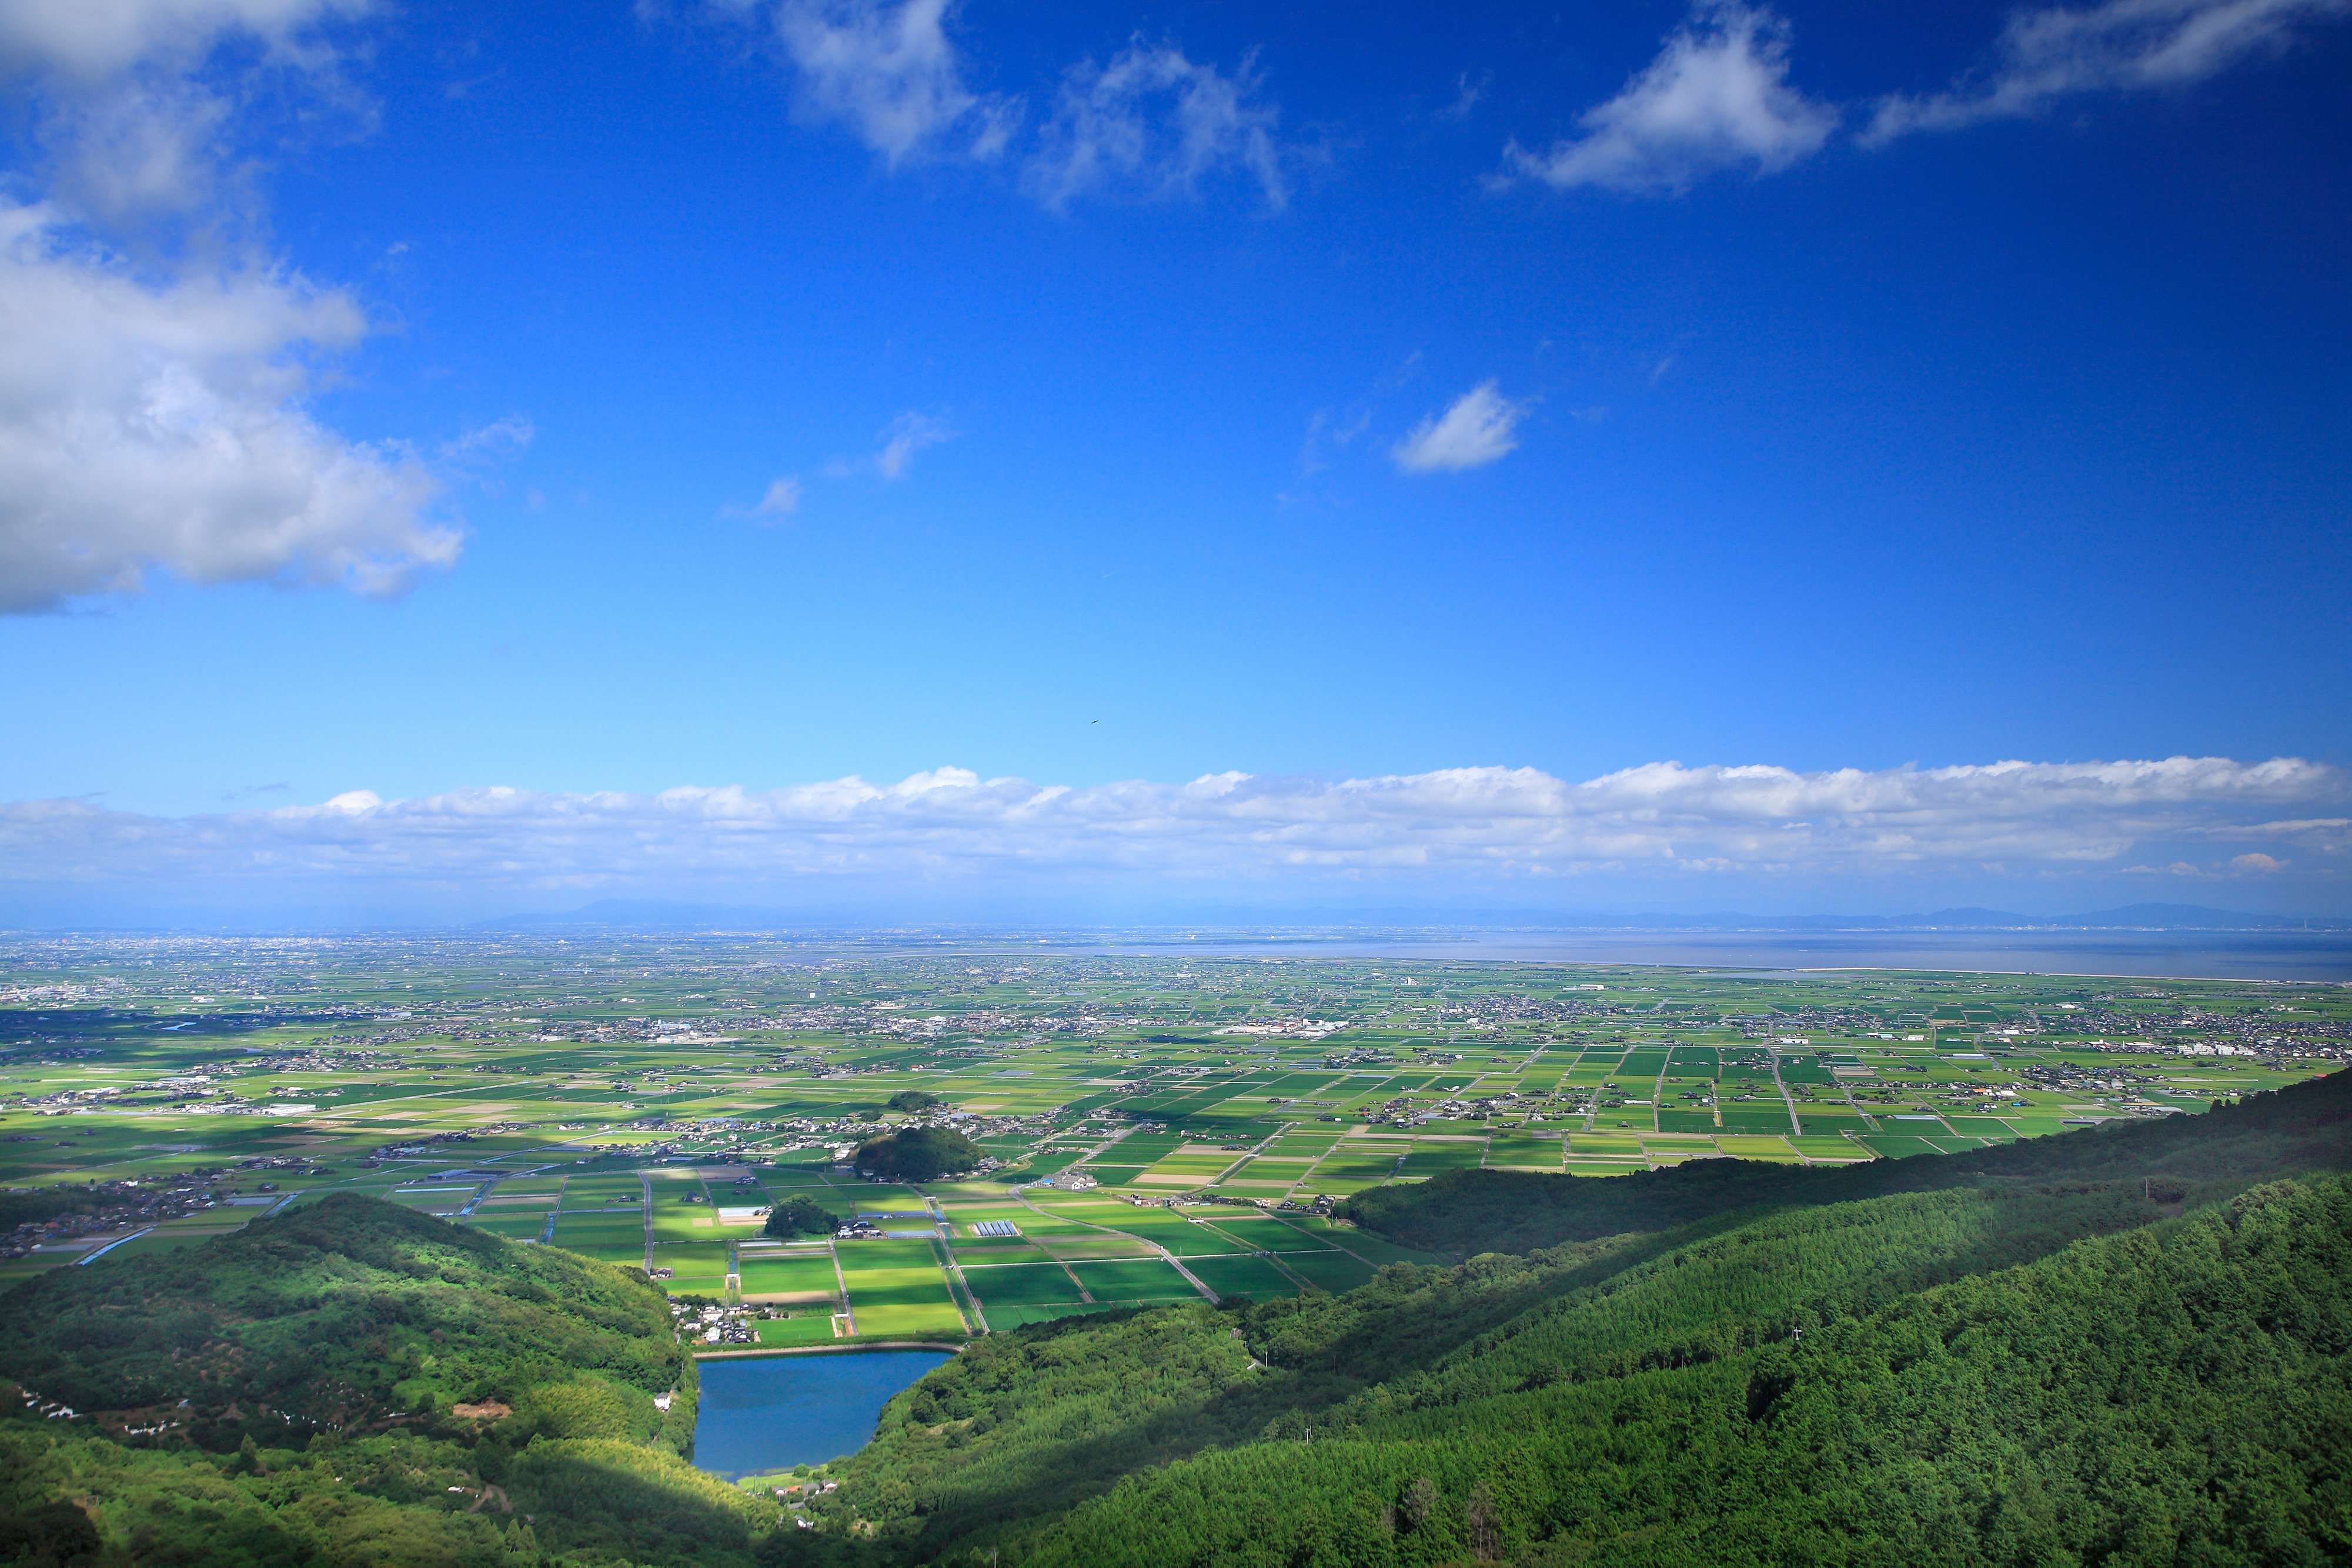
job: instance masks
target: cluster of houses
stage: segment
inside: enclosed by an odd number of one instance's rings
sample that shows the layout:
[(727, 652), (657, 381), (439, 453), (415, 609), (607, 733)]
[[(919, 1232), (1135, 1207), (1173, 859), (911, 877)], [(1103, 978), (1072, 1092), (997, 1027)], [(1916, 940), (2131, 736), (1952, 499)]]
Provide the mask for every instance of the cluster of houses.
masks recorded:
[(682, 1301), (673, 1301), (670, 1307), (682, 1338), (698, 1338), (707, 1344), (756, 1344), (758, 1336), (751, 1325), (751, 1312), (745, 1308), (709, 1304), (697, 1307)]

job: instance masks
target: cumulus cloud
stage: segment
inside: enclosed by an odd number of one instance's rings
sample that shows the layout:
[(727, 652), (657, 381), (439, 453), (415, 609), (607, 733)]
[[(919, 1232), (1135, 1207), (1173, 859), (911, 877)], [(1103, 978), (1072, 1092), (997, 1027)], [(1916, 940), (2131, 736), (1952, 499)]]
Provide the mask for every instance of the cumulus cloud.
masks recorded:
[[(445, 476), (403, 446), (352, 440), (322, 425), (308, 407), (320, 365), (366, 335), (365, 313), (347, 291), (315, 285), (234, 237), (258, 211), (229, 150), (245, 105), (228, 88), (256, 58), (275, 68), (307, 110), (335, 97), (337, 55), (320, 29), (367, 11), (364, 0), (26, 0), (0, 8), (0, 76), (26, 89), (29, 167), (13, 171), (17, 187), (47, 185), (39, 199), (0, 202), (0, 613), (48, 611), (87, 595), (137, 591), (157, 571), (203, 585), (254, 580), (391, 594), (457, 557), (462, 532), (436, 510)], [(506, 421), (442, 449), (447, 473), (463, 475), (528, 437), (527, 422)], [(238, 44), (223, 68), (215, 54)]]
[(136, 590), (154, 569), (205, 585), (244, 580), (338, 585), (373, 595), (399, 591), (422, 570), (453, 563), (462, 542), (458, 530), (429, 514), (439, 483), (419, 460), (399, 449), (352, 442), (324, 428), (301, 407), (313, 353), (349, 347), (366, 330), (362, 312), (347, 295), (283, 275), (236, 270), (148, 282), (89, 245), (75, 243), (43, 206), (0, 208), (0, 612), (47, 611), (80, 595)]
[(1210, 64), (1195, 64), (1171, 43), (1150, 47), (1139, 39), (1103, 66), (1086, 60), (1066, 70), (1025, 176), (1029, 188), (1045, 206), (1060, 211), (1079, 195), (1114, 186), (1139, 187), (1149, 194), (1193, 194), (1203, 178), (1223, 168), (1240, 169), (1257, 183), (1269, 207), (1283, 208), (1289, 194), (1277, 135), (1279, 110), (1255, 97), (1260, 83), (1247, 57), (1230, 78)]
[(1788, 82), (1789, 27), (1769, 9), (1730, 3), (1703, 5), (1666, 41), (1662, 53), (1615, 98), (1587, 111), (1579, 121), (1580, 134), (1561, 140), (1546, 152), (1532, 152), (1513, 141), (1505, 152), (1509, 175), (1534, 179), (1559, 189), (1588, 185), (1634, 193), (1675, 193), (1718, 171), (1747, 168), (1766, 173), (1779, 172), (1821, 150), (1839, 121), (1838, 111), (1807, 98)]
[(314, 121), (328, 106), (349, 111), (362, 107), (341, 81), (339, 52), (327, 41), (331, 30), (370, 11), (367, 0), (36, 0), (0, 6), (0, 77), (26, 89), (27, 141), (50, 197), (69, 203), (77, 215), (130, 232), (128, 225), (163, 214), (214, 229), (247, 214), (251, 193), (236, 187), (246, 162), (227, 154), (247, 99), (266, 78)]
[(325, 18), (359, 16), (372, 9), (370, 0), (14, 0), (0, 8), (0, 69), (49, 68), (94, 85), (141, 65), (160, 60), (183, 62), (208, 52), (225, 35), (246, 34), (279, 51), (300, 51), (310, 31)]
[(1515, 430), (1527, 411), (1527, 405), (1503, 398), (1491, 380), (1465, 393), (1442, 413), (1424, 418), (1391, 453), (1398, 467), (1409, 473), (1454, 472), (1492, 464), (1516, 448)]
[(1559, 885), (1598, 877), (1800, 879), (1975, 874), (1990, 862), (2022, 878), (2125, 872), (2133, 855), (2182, 845), (2239, 848), (2238, 869), (2291, 841), (2323, 858), (2352, 850), (2352, 822), (2312, 810), (2352, 799), (2352, 779), (2307, 760), (2175, 759), (1802, 773), (1775, 767), (1647, 764), (1576, 784), (1533, 768), (1479, 767), (1336, 781), (1220, 773), (1177, 785), (1137, 780), (1075, 789), (944, 768), (886, 785), (854, 778), (771, 790), (684, 786), (655, 794), (558, 794), (491, 787), (391, 801), (357, 789), (316, 805), (180, 819), (151, 818), (72, 800), (0, 806), (0, 880), (22, 883), (240, 883), (597, 887), (721, 880), (738, 885), (807, 877), (842, 881), (1098, 877), (1278, 884), (1328, 881)]
[(1990, 120), (2038, 115), (2065, 99), (2097, 92), (2154, 89), (2194, 84), (2252, 56), (2280, 51), (2310, 25), (2352, 16), (2352, 0), (2110, 0), (2082, 9), (2049, 8), (2018, 11), (2007, 19), (1990, 69), (1946, 92), (1924, 97), (1893, 96), (1880, 101), (1862, 140), (1879, 144), (1908, 132), (1955, 129)]

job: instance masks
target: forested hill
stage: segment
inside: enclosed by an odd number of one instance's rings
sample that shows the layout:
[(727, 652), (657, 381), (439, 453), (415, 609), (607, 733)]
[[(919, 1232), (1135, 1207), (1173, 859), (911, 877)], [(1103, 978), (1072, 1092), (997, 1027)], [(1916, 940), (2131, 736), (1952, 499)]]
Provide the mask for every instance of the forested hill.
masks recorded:
[(1433, 1565), (1504, 1560), (1525, 1568), (1617, 1564), (2330, 1563), (2352, 1559), (2352, 1184), (2332, 1176), (2259, 1186), (2191, 1218), (2079, 1243), (2038, 1262), (1916, 1293), (1861, 1317), (1832, 1317), (1744, 1354), (1616, 1375), (1530, 1378), (1507, 1393), (1404, 1404), (1363, 1399), (1310, 1443), (1301, 1428), (1136, 1476), (1045, 1531), (1018, 1559), (1037, 1568), (1173, 1568), (1213, 1564)]
[(48, 1568), (897, 1568), (992, 1560), (1007, 1568), (1422, 1568), (1479, 1563), (1704, 1565), (2352, 1563), (2352, 1080), (2329, 1079), (2197, 1116), (1961, 1156), (1822, 1173), (1730, 1162), (1616, 1181), (1437, 1182), (1362, 1198), (1366, 1213), (1457, 1227), (1465, 1249), (1500, 1236), (1580, 1236), (1435, 1269), (1395, 1264), (1348, 1294), (1099, 1313), (985, 1336), (897, 1399), (802, 1527), (688, 1465), (694, 1388), (658, 1293), (635, 1272), (491, 1239), (368, 1199), (339, 1198), (165, 1259), (59, 1270), (0, 1299), (0, 1373), (76, 1416), (0, 1416), (0, 1560)]
[(960, 1563), (993, 1549), (1006, 1564), (1361, 1567), (1475, 1563), (2320, 1563), (2351, 1561), (2352, 1191), (2339, 1174), (2341, 1084), (2154, 1127), (2045, 1140), (2048, 1178), (1882, 1172), (1879, 1192), (1790, 1202), (1783, 1168), (1717, 1161), (1700, 1216), (1646, 1229), (1663, 1206), (1627, 1205), (1625, 1232), (1435, 1270), (1397, 1265), (1348, 1295), (1106, 1314), (989, 1336), (891, 1404), (876, 1441), (845, 1466), (817, 1530), (771, 1541), (788, 1563)]
[(1654, 1232), (1727, 1211), (1767, 1204), (1823, 1204), (1948, 1186), (2023, 1181), (2145, 1181), (2180, 1199), (2202, 1185), (2305, 1169), (2352, 1167), (2352, 1073), (2340, 1072), (2192, 1114), (2155, 1121), (2113, 1121), (2098, 1127), (1955, 1154), (1813, 1168), (1711, 1158), (1622, 1176), (1591, 1177), (1470, 1168), (1444, 1173), (1424, 1183), (1376, 1187), (1353, 1198), (1343, 1212), (1368, 1230), (1419, 1249), (1464, 1257), (1485, 1251), (1518, 1251), (1629, 1232)]
[[(135, 1563), (467, 1564), (507, 1568), (547, 1557), (588, 1562), (748, 1563), (753, 1533), (773, 1512), (690, 1467), (695, 1368), (677, 1344), (663, 1294), (636, 1274), (552, 1249), (519, 1246), (370, 1198), (341, 1195), (193, 1249), (47, 1273), (0, 1297), (0, 1375), (21, 1390), (0, 1430), (1, 1552), (64, 1563), (97, 1545)], [(84, 1504), (82, 1531), (46, 1506), (69, 1496)], [(50, 1419), (26, 1399), (74, 1412)]]

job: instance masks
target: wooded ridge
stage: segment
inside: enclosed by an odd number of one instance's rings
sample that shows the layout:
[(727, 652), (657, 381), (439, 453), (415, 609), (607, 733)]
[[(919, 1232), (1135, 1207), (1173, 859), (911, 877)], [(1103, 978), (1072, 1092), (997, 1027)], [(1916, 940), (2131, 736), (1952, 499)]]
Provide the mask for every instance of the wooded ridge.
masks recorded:
[(2352, 1076), (2336, 1075), (2197, 1115), (1832, 1172), (1721, 1160), (1603, 1180), (1474, 1170), (1361, 1195), (1349, 1211), (1367, 1231), (1474, 1253), (1449, 1268), (1393, 1265), (1349, 1293), (1101, 1312), (984, 1336), (886, 1406), (878, 1433), (806, 1507), (811, 1528), (691, 1466), (696, 1384), (659, 1290), (637, 1271), (487, 1236), (371, 1199), (337, 1197), (180, 1253), (51, 1272), (0, 1298), (0, 1374), (73, 1418), (45, 1420), (37, 1405), (0, 1419), (0, 1556), (22, 1563), (665, 1566), (956, 1563), (1434, 1568), (1435, 1564), (2327, 1563), (2352, 1559)]

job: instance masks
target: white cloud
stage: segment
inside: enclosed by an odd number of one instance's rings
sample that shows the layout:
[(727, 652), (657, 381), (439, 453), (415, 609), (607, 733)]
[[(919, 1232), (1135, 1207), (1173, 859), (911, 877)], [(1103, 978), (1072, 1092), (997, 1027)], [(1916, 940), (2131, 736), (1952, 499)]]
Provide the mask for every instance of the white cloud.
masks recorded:
[(1410, 473), (1454, 472), (1491, 464), (1516, 449), (1515, 431), (1528, 406), (1501, 397), (1493, 380), (1465, 392), (1443, 414), (1425, 417), (1391, 453), (1399, 468)]
[(2110, 0), (2086, 8), (2021, 10), (2008, 17), (1990, 71), (1947, 92), (1921, 98), (1896, 95), (1882, 100), (1862, 141), (1877, 144), (1911, 131), (1955, 129), (1990, 120), (2038, 115), (2064, 99), (2092, 92), (2141, 90), (2186, 85), (2204, 79), (2255, 54), (2275, 52), (2292, 44), (2300, 27), (2352, 15), (2352, 0)]
[(1150, 194), (1192, 194), (1204, 177), (1223, 168), (1239, 168), (1256, 182), (1268, 205), (1280, 210), (1289, 197), (1281, 147), (1276, 136), (1280, 112), (1271, 104), (1253, 100), (1259, 82), (1247, 57), (1230, 78), (1210, 64), (1195, 64), (1173, 45), (1147, 46), (1137, 40), (1102, 67), (1089, 59), (1067, 68), (1025, 175), (1028, 187), (1046, 206), (1059, 211), (1076, 196), (1120, 184), (1139, 185)]
[[(328, 39), (334, 27), (370, 10), (365, 0), (19, 0), (0, 7), (0, 79), (21, 78), (28, 84), (26, 150), (43, 166), (37, 172), (50, 198), (68, 205), (76, 216), (136, 237), (135, 225), (161, 215), (215, 231), (253, 215), (254, 194), (244, 187), (257, 162), (233, 150), (247, 107), (258, 98), (300, 106), (295, 121), (270, 126), (251, 152), (264, 155), (332, 109), (343, 119), (365, 118), (364, 103), (341, 82), (339, 52)], [(231, 42), (238, 46), (223, 63), (215, 56)]]
[(906, 474), (918, 452), (952, 438), (956, 433), (941, 422), (919, 413), (910, 412), (898, 415), (880, 434), (881, 446), (872, 460), (873, 467), (886, 480), (895, 480)]
[(1677, 193), (1711, 173), (1740, 167), (1776, 172), (1819, 151), (1839, 121), (1837, 110), (1809, 99), (1788, 83), (1788, 26), (1768, 9), (1730, 3), (1700, 5), (1650, 66), (1632, 79), (1617, 97), (1586, 112), (1579, 121), (1582, 134), (1559, 141), (1547, 152), (1532, 152), (1513, 141), (1505, 152), (1510, 172), (1562, 189), (1588, 185), (1636, 193)]
[(720, 516), (730, 517), (745, 517), (766, 523), (779, 523), (795, 513), (803, 498), (803, 487), (798, 476), (787, 476), (772, 480), (759, 502), (749, 507), (740, 507), (730, 505), (720, 507)]
[(151, 283), (64, 234), (46, 208), (0, 208), (0, 612), (48, 610), (79, 595), (136, 590), (156, 568), (197, 583), (256, 580), (339, 585), (371, 595), (399, 591), (422, 569), (449, 566), (460, 551), (460, 532), (428, 514), (440, 483), (422, 463), (402, 450), (352, 442), (320, 425), (302, 407), (311, 354), (350, 347), (366, 329), (361, 310), (345, 293), (313, 288), (299, 277), (235, 268)]
[[(91, 594), (136, 591), (158, 570), (202, 585), (240, 580), (339, 586), (378, 596), (401, 591), (422, 570), (453, 563), (462, 534), (433, 509), (445, 478), (404, 447), (353, 441), (322, 426), (306, 406), (322, 361), (358, 343), (369, 325), (353, 298), (285, 271), (234, 235), (260, 228), (249, 166), (235, 150), (258, 60), (271, 68), (269, 96), (307, 114), (341, 101), (337, 53), (321, 29), (368, 11), (365, 0), (23, 0), (0, 7), (0, 76), (25, 86), (29, 115), (16, 185), (47, 189), (42, 199), (0, 204), (0, 613), (44, 611)], [(443, 447), (439, 465), (458, 476), (528, 440), (528, 422), (509, 419)]]
[(447, 474), (483, 477), (497, 465), (518, 455), (536, 438), (536, 429), (531, 420), (522, 414), (510, 414), (472, 430), (441, 444), (436, 455), (439, 469)]
[(224, 36), (246, 34), (278, 50), (298, 50), (310, 28), (333, 16), (356, 16), (373, 9), (370, 0), (12, 0), (0, 9), (0, 69), (40, 68), (57, 71), (91, 84), (149, 62), (187, 60), (208, 52)]
[(1079, 196), (1124, 190), (1152, 196), (1192, 195), (1214, 173), (1237, 170), (1258, 187), (1269, 207), (1283, 208), (1291, 190), (1287, 168), (1306, 155), (1276, 138), (1280, 110), (1259, 96), (1260, 81), (1247, 56), (1229, 76), (1214, 65), (1192, 62), (1173, 44), (1132, 43), (1105, 65), (1084, 59), (1061, 72), (1048, 115), (1033, 134), (1024, 134), (1030, 101), (1020, 94), (983, 94), (971, 85), (972, 68), (950, 31), (955, 0), (705, 0), (704, 10), (771, 30), (796, 78), (796, 108), (804, 118), (844, 124), (894, 170), (906, 163), (1018, 155), (1024, 189), (1056, 212)]
[(1001, 152), (1024, 111), (1021, 100), (980, 95), (966, 85), (964, 63), (945, 28), (952, 0), (785, 0), (772, 13), (775, 35), (799, 76), (801, 110), (812, 118), (842, 122), (892, 167), (949, 155), (990, 159)]
[(688, 787), (651, 794), (555, 794), (492, 787), (391, 801), (358, 789), (314, 806), (175, 819), (152, 818), (68, 800), (0, 805), (0, 881), (26, 884), (340, 884), (589, 888), (721, 881), (736, 886), (805, 878), (864, 882), (1102, 878), (1167, 883), (1538, 884), (1739, 875), (1767, 884), (1811, 880), (1975, 876), (1990, 862), (2014, 879), (2126, 873), (2135, 852), (2161, 863), (2183, 845), (2250, 846), (2232, 863), (2242, 870), (2290, 841), (2324, 859), (2352, 850), (2347, 821), (2308, 810), (2352, 799), (2352, 779), (2307, 760), (2175, 759), (1800, 773), (1775, 767), (1643, 766), (1574, 784), (1533, 768), (1479, 767), (1339, 781), (1219, 773), (1178, 785), (1133, 780), (1076, 789), (941, 768), (886, 786), (854, 778), (773, 790)]

